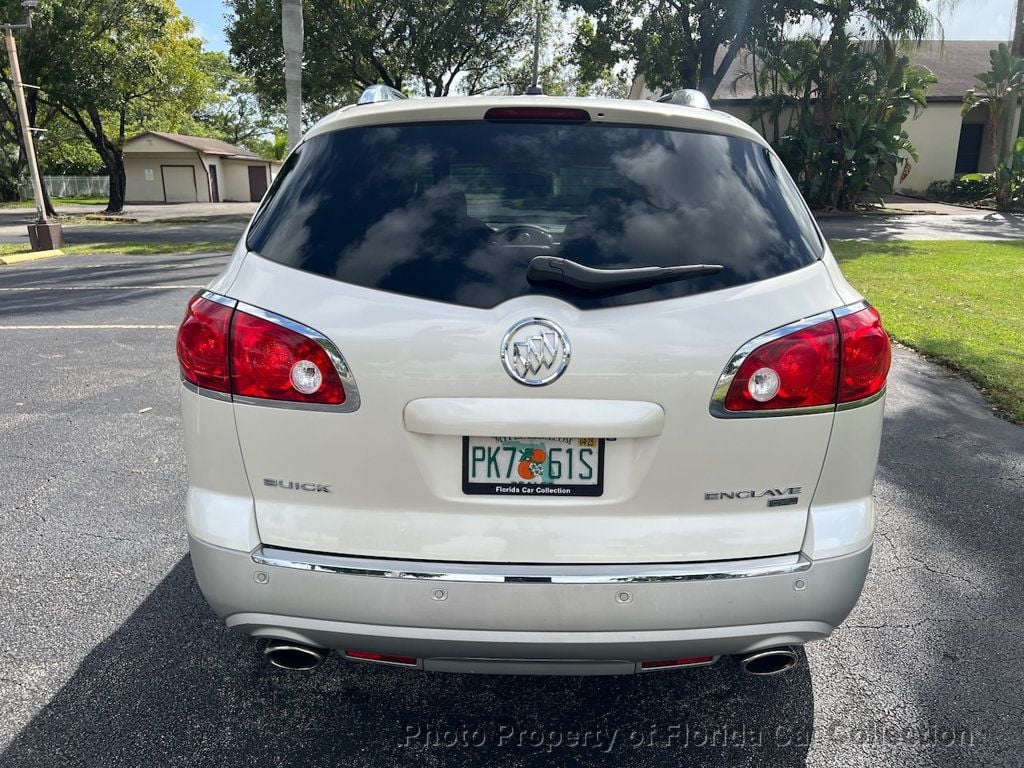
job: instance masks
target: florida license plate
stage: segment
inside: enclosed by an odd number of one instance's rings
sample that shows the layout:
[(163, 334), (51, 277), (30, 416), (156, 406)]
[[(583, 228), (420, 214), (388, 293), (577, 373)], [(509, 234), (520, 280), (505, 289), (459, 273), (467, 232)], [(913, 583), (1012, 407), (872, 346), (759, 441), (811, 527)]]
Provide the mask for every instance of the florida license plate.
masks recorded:
[(523, 438), (501, 437), (463, 437), (463, 490), (464, 494), (547, 497), (574, 496), (599, 496), (603, 495), (604, 440), (596, 438)]

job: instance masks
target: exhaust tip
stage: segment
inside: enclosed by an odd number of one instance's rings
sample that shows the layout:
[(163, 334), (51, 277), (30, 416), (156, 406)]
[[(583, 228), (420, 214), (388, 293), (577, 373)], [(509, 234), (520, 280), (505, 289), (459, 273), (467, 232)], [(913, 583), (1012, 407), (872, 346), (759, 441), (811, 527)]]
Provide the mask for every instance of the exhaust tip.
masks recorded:
[(264, 655), (267, 661), (274, 667), (291, 671), (310, 671), (320, 666), (324, 661), (326, 654), (325, 650), (290, 641), (272, 640), (264, 650)]
[(798, 664), (799, 658), (795, 649), (789, 646), (767, 649), (744, 655), (740, 660), (741, 669), (746, 673), (755, 676), (770, 676), (780, 674), (790, 670)]

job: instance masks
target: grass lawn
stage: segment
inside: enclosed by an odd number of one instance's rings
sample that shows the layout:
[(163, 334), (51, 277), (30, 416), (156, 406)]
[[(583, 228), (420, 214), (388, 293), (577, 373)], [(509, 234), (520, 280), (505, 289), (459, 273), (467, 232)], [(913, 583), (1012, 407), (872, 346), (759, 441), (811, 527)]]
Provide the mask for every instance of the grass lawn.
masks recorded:
[[(172, 253), (177, 254), (231, 252), (235, 246), (235, 242), (215, 241), (190, 241), (188, 242), (108, 242), (85, 244), (67, 244), (60, 249), (67, 255), (84, 255), (100, 253), (115, 253), (129, 255), (144, 255)], [(32, 252), (29, 243), (8, 244), (0, 243), (0, 257)]]
[(995, 404), (1017, 423), (1024, 424), (1024, 242), (959, 241), (851, 242), (837, 242), (831, 246), (847, 277), (880, 311), (890, 336), (974, 380)]
[[(55, 198), (50, 199), (56, 209), (63, 205), (101, 205), (106, 206), (108, 203), (108, 197)], [(7, 208), (34, 208), (35, 204), (33, 200), (23, 201), (0, 203), (0, 207)]]

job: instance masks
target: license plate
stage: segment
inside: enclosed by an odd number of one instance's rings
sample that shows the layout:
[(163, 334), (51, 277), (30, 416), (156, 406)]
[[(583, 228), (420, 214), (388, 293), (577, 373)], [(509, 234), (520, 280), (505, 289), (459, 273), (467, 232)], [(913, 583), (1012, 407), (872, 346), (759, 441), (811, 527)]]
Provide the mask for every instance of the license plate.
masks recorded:
[(501, 437), (463, 437), (463, 490), (464, 494), (544, 497), (601, 496), (603, 492), (604, 439), (594, 438), (523, 438)]

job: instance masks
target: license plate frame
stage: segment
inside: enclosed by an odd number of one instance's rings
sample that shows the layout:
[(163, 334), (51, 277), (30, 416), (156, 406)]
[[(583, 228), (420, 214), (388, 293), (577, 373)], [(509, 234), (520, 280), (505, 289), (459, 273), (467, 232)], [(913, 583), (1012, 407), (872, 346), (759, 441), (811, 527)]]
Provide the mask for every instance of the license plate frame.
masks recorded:
[[(603, 496), (605, 471), (605, 438), (595, 438), (597, 454), (596, 483), (586, 485), (580, 484), (502, 481), (470, 482), (470, 450), (471, 440), (494, 440), (494, 437), (462, 436), (462, 490), (465, 495), (524, 498), (573, 498), (584, 497), (591, 498)], [(521, 442), (559, 441), (567, 438), (501, 438)], [(571, 438), (577, 441), (584, 438)]]

